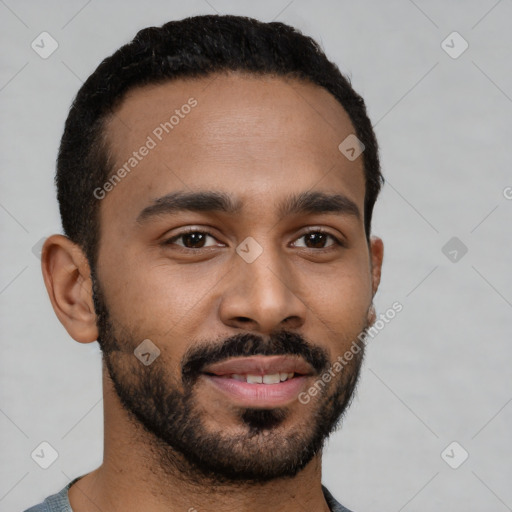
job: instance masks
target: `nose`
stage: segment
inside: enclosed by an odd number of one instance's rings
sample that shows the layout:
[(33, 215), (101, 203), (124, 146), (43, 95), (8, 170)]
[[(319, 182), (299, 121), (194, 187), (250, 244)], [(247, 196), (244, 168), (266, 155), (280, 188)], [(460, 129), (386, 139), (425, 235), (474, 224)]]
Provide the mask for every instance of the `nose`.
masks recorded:
[(299, 329), (304, 324), (308, 308), (300, 298), (296, 289), (297, 281), (292, 274), (286, 263), (279, 260), (279, 256), (267, 248), (254, 262), (248, 263), (236, 255), (235, 267), (228, 278), (228, 284), (222, 295), (219, 314), (223, 323), (229, 327), (253, 331), (269, 335), (273, 330), (288, 329)]

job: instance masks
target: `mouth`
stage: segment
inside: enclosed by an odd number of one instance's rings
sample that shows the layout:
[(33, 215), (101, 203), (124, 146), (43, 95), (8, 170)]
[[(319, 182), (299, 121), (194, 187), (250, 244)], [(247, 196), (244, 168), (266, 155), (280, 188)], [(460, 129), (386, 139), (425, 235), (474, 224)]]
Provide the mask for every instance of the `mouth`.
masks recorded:
[(266, 384), (264, 385), (279, 384), (280, 382), (284, 382), (293, 378), (297, 375), (293, 372), (278, 372), (280, 373), (266, 374), (261, 375), (255, 374), (234, 374), (222, 375), (208, 374), (211, 376), (215, 376), (223, 378), (230, 378), (242, 382), (246, 382), (249, 384)]
[(256, 408), (270, 408), (288, 405), (296, 400), (299, 393), (305, 386), (307, 379), (314, 374), (313, 368), (305, 361), (297, 356), (256, 356), (235, 358), (208, 366), (203, 371), (202, 375), (204, 379), (215, 391), (219, 392), (231, 402), (240, 406)]

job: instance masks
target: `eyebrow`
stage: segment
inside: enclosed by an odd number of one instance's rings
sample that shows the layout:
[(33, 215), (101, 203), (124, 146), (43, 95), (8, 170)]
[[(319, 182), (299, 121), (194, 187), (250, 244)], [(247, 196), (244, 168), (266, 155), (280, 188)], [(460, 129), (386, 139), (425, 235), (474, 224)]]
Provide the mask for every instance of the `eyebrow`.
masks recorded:
[(353, 216), (360, 220), (361, 216), (358, 206), (350, 199), (342, 194), (329, 194), (322, 192), (314, 192), (308, 191), (297, 195), (293, 195), (286, 199), (281, 205), (279, 209), (280, 219), (292, 215), (308, 213), (311, 214), (327, 214), (332, 213)]
[[(177, 191), (158, 198), (140, 212), (137, 218), (137, 223), (143, 223), (157, 216), (172, 214), (184, 211), (201, 212), (218, 212), (235, 215), (240, 213), (243, 206), (242, 202), (223, 192), (210, 191), (198, 192), (185, 192)], [(288, 216), (302, 214), (337, 214), (353, 216), (360, 220), (362, 216), (357, 205), (349, 198), (341, 194), (329, 194), (322, 192), (307, 191), (296, 195), (289, 196), (279, 205), (278, 214), (281, 219)]]
[(153, 217), (165, 214), (171, 214), (183, 211), (206, 212), (222, 212), (230, 214), (235, 214), (240, 212), (242, 205), (240, 201), (235, 201), (227, 194), (220, 192), (179, 192), (171, 193), (157, 199), (150, 205), (143, 209), (137, 217), (137, 222), (141, 223), (146, 221)]

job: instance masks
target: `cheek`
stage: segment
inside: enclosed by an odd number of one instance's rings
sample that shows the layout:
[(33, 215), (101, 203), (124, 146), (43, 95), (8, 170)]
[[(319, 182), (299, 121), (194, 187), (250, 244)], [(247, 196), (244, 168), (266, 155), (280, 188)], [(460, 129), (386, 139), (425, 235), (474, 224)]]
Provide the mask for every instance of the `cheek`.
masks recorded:
[(365, 257), (354, 257), (352, 263), (333, 267), (327, 271), (304, 274), (302, 278), (302, 290), (304, 290), (304, 302), (310, 306), (310, 312), (313, 323), (326, 335), (332, 334), (329, 338), (331, 343), (337, 343), (343, 346), (357, 338), (366, 325), (368, 312), (371, 302), (371, 277), (369, 268), (365, 263)]
[(110, 267), (110, 272), (103, 272), (106, 277), (101, 279), (110, 312), (118, 323), (140, 336), (158, 339), (173, 338), (178, 331), (182, 339), (188, 326), (193, 324), (197, 330), (200, 321), (201, 304), (208, 301), (208, 290), (213, 290), (223, 275), (221, 270), (206, 266), (187, 265), (171, 267), (165, 260), (156, 262), (140, 259), (130, 261), (126, 255), (121, 264)]
[(312, 298), (318, 305), (318, 310), (326, 320), (329, 319), (329, 323), (334, 326), (343, 329), (353, 324), (358, 325), (366, 314), (370, 303), (370, 294), (368, 293), (366, 280), (362, 280), (358, 275), (342, 272), (337, 274), (331, 275), (329, 279), (322, 283), (321, 292), (317, 295), (316, 299)]

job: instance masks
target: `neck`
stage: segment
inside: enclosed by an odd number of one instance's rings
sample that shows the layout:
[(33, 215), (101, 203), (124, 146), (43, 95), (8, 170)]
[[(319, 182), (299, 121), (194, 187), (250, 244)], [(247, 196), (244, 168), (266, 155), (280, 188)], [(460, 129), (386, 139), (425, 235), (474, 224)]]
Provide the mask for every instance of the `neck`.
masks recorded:
[[(294, 477), (281, 478), (263, 483), (225, 482), (213, 482), (206, 477), (202, 477), (190, 467), (190, 472), (170, 471), (168, 456), (165, 465), (161, 464), (162, 449), (158, 449), (158, 441), (149, 433), (123, 408), (104, 368), (103, 375), (104, 409), (104, 460), (100, 467), (83, 477), (70, 488), (68, 494), (73, 512), (84, 512), (93, 508), (115, 512), (134, 512), (142, 509), (148, 512), (210, 512), (222, 510), (236, 510), (240, 512), (259, 512), (271, 508), (276, 512), (294, 512), (299, 509), (329, 512), (321, 487), (321, 454), (316, 455), (307, 466)], [(181, 462), (181, 467), (186, 464), (176, 452), (171, 453), (165, 446), (168, 455)]]

